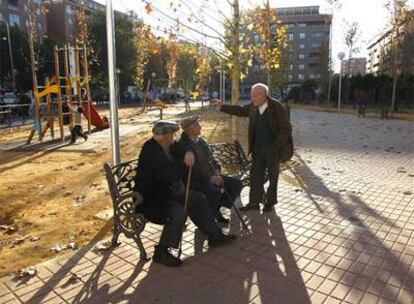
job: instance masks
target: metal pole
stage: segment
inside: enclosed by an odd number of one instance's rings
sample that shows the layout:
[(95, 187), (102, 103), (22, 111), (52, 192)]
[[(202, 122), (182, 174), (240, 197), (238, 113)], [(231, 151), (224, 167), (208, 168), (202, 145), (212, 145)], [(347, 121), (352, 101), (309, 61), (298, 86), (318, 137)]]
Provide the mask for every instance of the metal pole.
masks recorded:
[(220, 70), (219, 77), (219, 99), (222, 100), (222, 60), (220, 60), (220, 68), (219, 72)]
[(111, 129), (111, 138), (112, 148), (113, 164), (115, 165), (120, 163), (120, 150), (119, 137), (118, 114), (118, 109), (116, 97), (115, 76), (115, 38), (114, 19), (114, 15), (112, 5), (112, 0), (106, 0), (106, 25), (107, 37), (108, 59), (109, 86), (110, 100), (110, 107)]
[(340, 111), (341, 103), (342, 84), (342, 61), (341, 59), (341, 64), (339, 78), (339, 84), (338, 101), (338, 111), (337, 109), (338, 113)]
[(223, 98), (222, 100), (224, 104), (225, 102), (226, 97), (225, 94), (225, 88), (226, 90), (225, 85), (226, 82), (225, 81), (226, 78), (224, 68), (223, 70), (223, 78), (222, 76), (223, 80)]
[(6, 24), (6, 28), (8, 39), (9, 54), (11, 69), (11, 71), (13, 86), (14, 91), (16, 88), (16, 83), (14, 69), (14, 65), (12, 49), (11, 40), (10, 34), (9, 27), (8, 23), (4, 20), (2, 16), (1, 17), (0, 19)]

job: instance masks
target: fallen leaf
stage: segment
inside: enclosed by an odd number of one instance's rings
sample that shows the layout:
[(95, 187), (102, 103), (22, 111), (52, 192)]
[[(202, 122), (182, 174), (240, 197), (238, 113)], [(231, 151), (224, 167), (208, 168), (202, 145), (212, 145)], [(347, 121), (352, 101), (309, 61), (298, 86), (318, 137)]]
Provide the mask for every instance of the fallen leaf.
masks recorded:
[(78, 248), (78, 244), (77, 246), (76, 242), (72, 242), (68, 244), (67, 248), (69, 248), (75, 250)]
[(62, 196), (66, 197), (69, 196), (73, 194), (73, 191), (65, 191), (64, 195)]
[(111, 248), (112, 244), (108, 241), (103, 242), (99, 243), (93, 247), (92, 252), (97, 253), (102, 252), (100, 251), (104, 251), (110, 248)]
[(2, 224), (4, 225), (0, 225), (0, 230), (5, 230), (7, 232), (12, 232), (16, 231), (16, 227), (15, 229), (13, 226)]
[(73, 282), (81, 280), (82, 276), (83, 275), (76, 274), (78, 273), (70, 272), (70, 276), (71, 275), (69, 279), (68, 278), (68, 282)]
[(15, 272), (14, 274), (14, 278), (19, 279), (25, 278), (28, 277), (32, 277), (36, 275), (38, 271), (35, 267), (31, 267), (24, 269), (20, 269)]
[(60, 253), (66, 249), (68, 247), (65, 245), (58, 244), (56, 245), (50, 249), (52, 250), (51, 251), (58, 253)]

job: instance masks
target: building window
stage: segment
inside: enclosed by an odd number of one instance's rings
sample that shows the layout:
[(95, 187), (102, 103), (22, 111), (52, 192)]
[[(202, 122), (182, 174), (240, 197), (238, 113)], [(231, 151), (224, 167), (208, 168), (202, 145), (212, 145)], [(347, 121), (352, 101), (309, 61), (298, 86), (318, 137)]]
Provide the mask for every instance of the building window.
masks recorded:
[(300, 39), (305, 39), (306, 37), (306, 33), (303, 33), (303, 32), (299, 34)]
[(299, 74), (298, 77), (299, 80), (304, 80), (304, 75), (303, 74)]
[(18, 1), (16, 0), (9, 0), (8, 3), (9, 8), (12, 9), (17, 9), (18, 7)]
[(309, 77), (309, 79), (314, 79), (315, 77), (315, 75), (314, 74), (310, 74)]
[(20, 17), (19, 15), (14, 13), (10, 13), (9, 16), (9, 20), (10, 24), (16, 26), (20, 26)]
[(321, 32), (317, 32), (312, 34), (312, 38), (319, 38), (323, 37), (323, 33)]
[(290, 73), (288, 76), (288, 80), (291, 81), (293, 80), (293, 77)]
[(299, 54), (299, 59), (303, 60), (304, 58), (305, 60), (305, 54)]
[(299, 70), (304, 70), (305, 69), (305, 65), (303, 64), (299, 64)]
[(315, 42), (311, 44), (311, 47), (314, 48), (318, 48), (322, 45), (320, 43), (316, 42)]
[(289, 67), (290, 70), (292, 71), (294, 67), (295, 66), (291, 63)]
[(300, 49), (304, 49), (305, 48), (305, 44), (300, 44)]
[(299, 23), (298, 26), (301, 27), (306, 27), (307, 26), (306, 23)]
[(66, 5), (66, 12), (68, 15), (72, 15), (73, 13), (73, 9), (71, 5)]
[(288, 33), (288, 40), (290, 41), (294, 40), (294, 33)]

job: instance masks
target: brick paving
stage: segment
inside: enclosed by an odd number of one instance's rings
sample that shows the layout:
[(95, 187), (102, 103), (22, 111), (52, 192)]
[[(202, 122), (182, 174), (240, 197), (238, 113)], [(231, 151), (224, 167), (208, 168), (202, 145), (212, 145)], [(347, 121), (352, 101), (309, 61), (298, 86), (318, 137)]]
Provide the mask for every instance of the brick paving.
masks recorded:
[[(300, 111), (292, 111), (292, 119), (295, 128), (296, 156), (290, 167), (280, 175), (279, 202), (275, 213), (261, 214), (255, 210), (244, 214), (251, 231), (249, 236), (242, 232), (237, 217), (231, 213), (231, 223), (228, 230), (240, 236), (234, 245), (209, 250), (202, 234), (191, 224), (184, 235), (183, 249), (184, 265), (177, 269), (169, 269), (151, 262), (143, 263), (139, 261), (139, 253), (133, 241), (122, 239), (122, 245), (112, 250), (96, 253), (91, 250), (97, 239), (68, 257), (52, 260), (37, 266), (38, 272), (35, 277), (20, 282), (7, 277), (0, 280), (0, 303), (277, 303), (414, 303), (414, 201), (414, 123), (404, 121), (383, 121), (375, 119), (358, 119), (353, 116)], [(150, 254), (160, 235), (160, 227), (149, 224), (143, 234), (144, 244)], [(247, 204), (247, 191), (243, 191), (242, 201)]]

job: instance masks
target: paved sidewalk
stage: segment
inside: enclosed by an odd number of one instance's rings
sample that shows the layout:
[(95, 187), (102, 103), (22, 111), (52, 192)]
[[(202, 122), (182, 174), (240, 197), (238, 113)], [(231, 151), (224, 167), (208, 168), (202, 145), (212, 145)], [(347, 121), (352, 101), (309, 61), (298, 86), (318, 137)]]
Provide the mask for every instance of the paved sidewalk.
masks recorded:
[[(382, 121), (374, 119), (358, 119), (353, 116), (300, 111), (294, 110), (291, 114), (295, 129), (294, 137), (297, 148), (295, 159), (290, 168), (280, 175), (279, 202), (276, 208), (277, 213), (260, 214), (257, 210), (244, 213), (252, 234), (245, 235), (236, 216), (232, 214), (229, 230), (240, 236), (234, 245), (210, 250), (192, 224), (184, 235), (184, 265), (178, 269), (169, 269), (150, 262), (141, 264), (136, 246), (129, 240), (122, 239), (122, 245), (112, 250), (97, 252), (91, 250), (99, 240), (99, 236), (86, 247), (79, 250), (70, 257), (60, 258), (37, 266), (38, 274), (29, 280), (17, 281), (7, 278), (0, 280), (0, 303), (227, 303), (414, 303), (414, 123), (405, 121)], [(150, 254), (160, 234), (160, 227), (149, 224), (143, 234), (145, 246)], [(247, 191), (243, 191), (242, 201), (247, 204)], [(107, 225), (103, 231), (111, 227)]]

